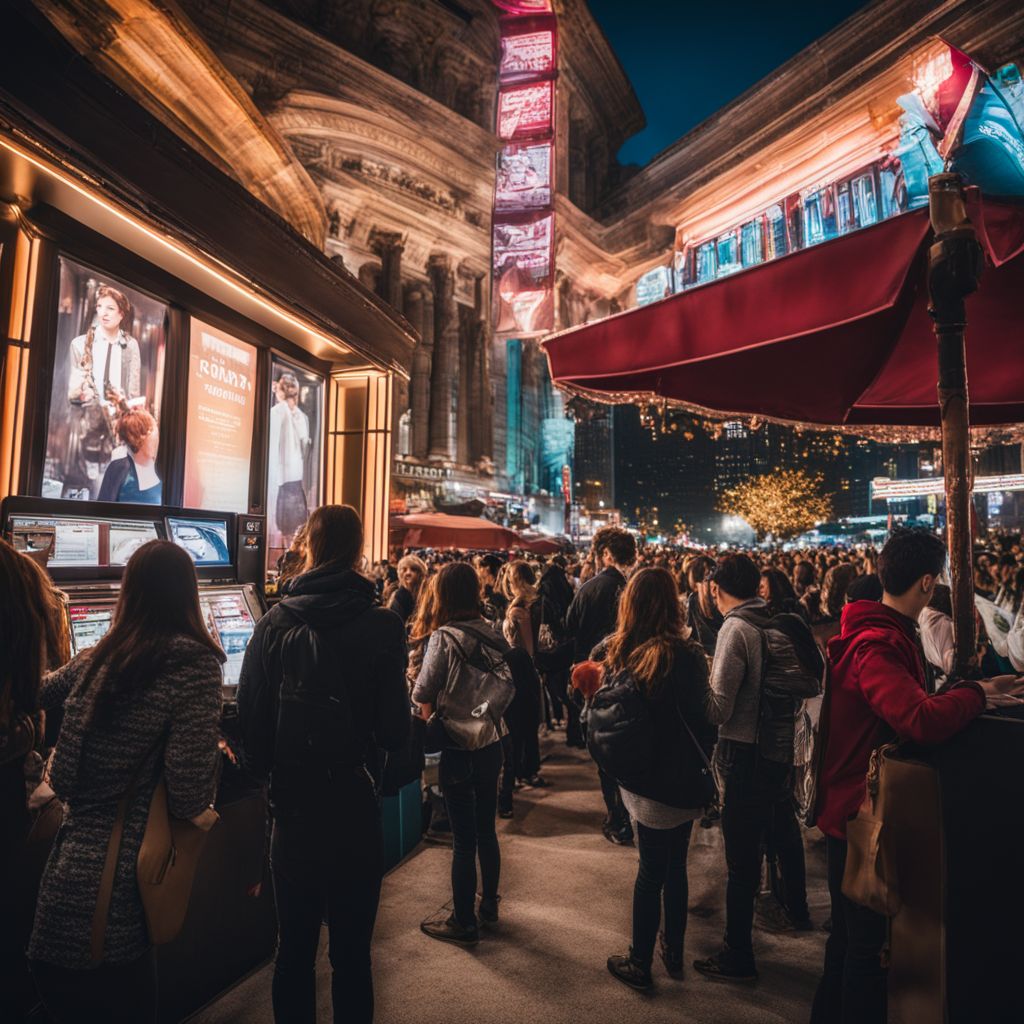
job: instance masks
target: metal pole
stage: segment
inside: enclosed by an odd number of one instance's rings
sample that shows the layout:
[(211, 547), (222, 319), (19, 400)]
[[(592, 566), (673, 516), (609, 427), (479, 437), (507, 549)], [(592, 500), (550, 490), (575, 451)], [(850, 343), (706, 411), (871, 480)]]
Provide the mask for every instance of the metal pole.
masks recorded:
[(971, 481), (968, 390), (965, 343), (966, 314), (964, 298), (976, 290), (982, 267), (982, 251), (966, 213), (961, 178), (956, 174), (937, 174), (929, 179), (930, 217), (935, 240), (929, 251), (929, 276), (930, 308), (938, 345), (938, 395), (940, 410), (955, 649), (954, 675), (967, 675), (976, 649), (971, 512)]

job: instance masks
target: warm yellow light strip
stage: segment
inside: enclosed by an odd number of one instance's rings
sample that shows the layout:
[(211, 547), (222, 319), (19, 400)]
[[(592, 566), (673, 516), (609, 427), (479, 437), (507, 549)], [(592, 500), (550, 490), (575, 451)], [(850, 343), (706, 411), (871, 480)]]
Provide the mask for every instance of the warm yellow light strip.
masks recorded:
[(307, 333), (317, 340), (334, 348), (344, 355), (351, 351), (347, 346), (259, 295), (252, 284), (246, 286), (216, 267), (225, 267), (221, 261), (204, 252), (202, 260), (173, 239), (154, 230), (138, 218), (117, 207), (46, 162), (40, 160), (30, 152), (0, 135), (0, 146), (29, 163), (43, 173), (55, 179), (81, 196), (143, 234), (248, 300), (255, 303), (281, 320)]

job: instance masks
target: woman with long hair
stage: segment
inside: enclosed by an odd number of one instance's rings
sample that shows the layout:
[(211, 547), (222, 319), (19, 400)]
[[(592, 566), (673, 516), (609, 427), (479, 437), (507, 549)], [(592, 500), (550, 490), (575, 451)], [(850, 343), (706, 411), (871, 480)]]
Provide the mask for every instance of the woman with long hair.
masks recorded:
[[(50, 1015), (58, 1022), (88, 1020), (145, 1022), (156, 1020), (156, 985), (151, 949), (134, 870), (154, 790), (161, 775), (167, 788), (170, 813), (206, 830), (218, 819), (211, 806), (215, 794), (223, 653), (204, 627), (193, 563), (184, 549), (164, 540), (143, 544), (128, 562), (110, 631), (97, 644), (45, 678), (40, 696), (41, 707), (64, 705), (64, 722), (51, 765), (50, 784), (67, 809), (43, 878), (28, 952), (37, 984)], [(98, 896), (112, 834), (120, 819), (124, 827), (106, 917)]]
[(664, 905), (664, 928), (660, 940), (660, 957), (670, 977), (682, 978), (688, 891), (686, 860), (693, 821), (702, 815), (711, 795), (707, 763), (717, 735), (704, 713), (709, 678), (706, 658), (682, 619), (676, 584), (667, 569), (645, 567), (634, 574), (626, 585), (619, 607), (616, 629), (605, 643), (605, 676), (608, 680), (627, 672), (648, 706), (654, 730), (654, 767), (645, 780), (630, 781), (633, 789), (620, 787), (623, 803), (636, 825), (639, 853), (639, 868), (634, 888), (632, 941), (629, 954), (608, 957), (608, 969), (615, 978), (640, 991), (652, 988), (651, 966)]
[(690, 590), (687, 603), (686, 620), (696, 639), (708, 657), (713, 656), (717, 641), (717, 636), (724, 620), (713, 599), (710, 588), (710, 577), (715, 565), (714, 561), (707, 556), (699, 555), (692, 560), (688, 569), (688, 578)]
[[(454, 910), (448, 918), (427, 918), (420, 929), (430, 937), (466, 946), (475, 944), (479, 938), (477, 913), (474, 906), (477, 881), (476, 861), (479, 856), (482, 897), (479, 906), (479, 918), (488, 924), (498, 921), (500, 853), (495, 824), (498, 778), (502, 763), (502, 725), (489, 722), (485, 715), (479, 722), (484, 730), (483, 743), (470, 750), (460, 745), (457, 737), (447, 734), (441, 756), (439, 775), (453, 836), (452, 883)], [(507, 645), (480, 615), (480, 582), (473, 567), (467, 562), (446, 563), (436, 577), (436, 629), (430, 638), (412, 697), (428, 720), (442, 691), (460, 686), (472, 670), (471, 662), (479, 662), (484, 646), (492, 653), (507, 650)]]
[(67, 660), (69, 641), (61, 596), (35, 561), (21, 554), (0, 538), (0, 822), (0, 880), (0, 989), (4, 994), (4, 1004), (14, 1019), (22, 1019), (37, 1001), (24, 952), (31, 929), (40, 870), (24, 855), (34, 816), (25, 795), (41, 779), (44, 748), (45, 717), (39, 706), (39, 690), (43, 673)]
[(790, 613), (804, 615), (804, 610), (797, 598), (795, 591), (787, 575), (781, 570), (777, 568), (762, 568), (759, 589), (759, 595), (766, 603), (772, 614)]
[(398, 585), (387, 606), (402, 618), (404, 624), (408, 621), (416, 609), (417, 599), (428, 574), (427, 564), (420, 557), (410, 554), (400, 559), (397, 566)]

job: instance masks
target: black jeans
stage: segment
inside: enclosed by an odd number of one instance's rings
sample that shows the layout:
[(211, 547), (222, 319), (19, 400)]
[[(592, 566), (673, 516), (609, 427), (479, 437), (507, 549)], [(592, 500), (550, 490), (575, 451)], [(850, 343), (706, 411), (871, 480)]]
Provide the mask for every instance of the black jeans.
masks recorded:
[(498, 778), (502, 764), (502, 743), (495, 742), (476, 751), (446, 749), (442, 752), (439, 774), (453, 837), (453, 856), (451, 874), (455, 919), (464, 928), (476, 928), (475, 899), (477, 879), (476, 862), (479, 856), (482, 897), (494, 900), (498, 895), (500, 871), (500, 852), (495, 824)]
[(664, 929), (666, 946), (673, 957), (682, 957), (687, 915), (688, 887), (686, 863), (693, 822), (689, 821), (671, 829), (653, 829), (638, 823), (637, 834), (639, 853), (639, 867), (634, 889), (631, 955), (634, 959), (649, 969), (653, 959), (656, 938), (664, 904)]
[(607, 811), (606, 825), (614, 832), (628, 832), (632, 837), (632, 828), (629, 817), (622, 802), (618, 784), (599, 767), (598, 771), (600, 784)]
[(336, 787), (325, 799), (290, 812), (275, 808), (271, 858), (279, 937), (272, 987), (274, 1015), (278, 1024), (311, 1024), (317, 1020), (315, 963), (323, 920), (328, 923), (334, 1020), (365, 1024), (373, 1019), (373, 989), (370, 952), (383, 872), (383, 846), (379, 807), (370, 776), (364, 771)]
[(832, 930), (826, 943), (824, 969), (814, 999), (810, 1024), (885, 1024), (887, 1017), (887, 970), (882, 966), (881, 955), (887, 936), (887, 922), (884, 917), (847, 899), (841, 892), (847, 853), (847, 842), (827, 836), (828, 883), (831, 900)]
[(56, 1024), (79, 1024), (86, 1021), (102, 1021), (107, 1024), (155, 1024), (157, 1017), (157, 984), (154, 958), (151, 951), (134, 961), (124, 964), (103, 964), (95, 969), (71, 969), (39, 961), (31, 961), (31, 971), (41, 998), (48, 1013)]
[(806, 874), (802, 838), (795, 814), (792, 792), (792, 766), (766, 760), (758, 756), (754, 745), (722, 739), (716, 749), (715, 766), (724, 786), (722, 813), (722, 825), (728, 872), (726, 904), (727, 918), (725, 942), (739, 957), (753, 960), (752, 933), (754, 906), (760, 884), (763, 842), (767, 840), (776, 853), (782, 878), (786, 907), (793, 918), (807, 917)]

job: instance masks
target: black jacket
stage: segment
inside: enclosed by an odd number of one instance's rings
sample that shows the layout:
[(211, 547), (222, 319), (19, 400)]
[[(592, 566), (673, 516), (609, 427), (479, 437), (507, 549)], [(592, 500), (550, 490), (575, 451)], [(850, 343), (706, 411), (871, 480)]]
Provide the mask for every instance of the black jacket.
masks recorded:
[(402, 619), (403, 623), (407, 623), (415, 610), (416, 600), (411, 591), (404, 587), (399, 587), (392, 596), (388, 606), (390, 610), (396, 613)]
[(543, 573), (539, 586), (540, 594), (545, 597), (558, 616), (558, 622), (551, 624), (561, 630), (574, 596), (573, 588), (567, 579), (564, 571), (559, 565), (551, 565)]
[(617, 569), (610, 567), (583, 583), (573, 599), (566, 616), (566, 632), (574, 640), (574, 661), (578, 663), (588, 659), (591, 651), (606, 636), (613, 631), (616, 623), (620, 595), (625, 586), (625, 577)]
[(284, 768), (274, 756), (283, 676), (282, 646), (293, 627), (304, 624), (323, 640), (331, 665), (316, 665), (317, 674), (339, 673), (351, 706), (351, 749), (323, 751), (336, 760), (369, 767), (372, 773), (377, 766), (377, 747), (396, 752), (406, 744), (410, 727), (410, 708), (405, 673), (407, 658), (403, 621), (393, 612), (374, 605), (374, 584), (355, 572), (329, 564), (292, 579), (287, 597), (270, 610), (257, 625), (245, 655), (237, 692), (243, 759), (247, 768), (259, 778), (270, 777), (272, 802), (276, 808), (319, 800), (328, 781)]

